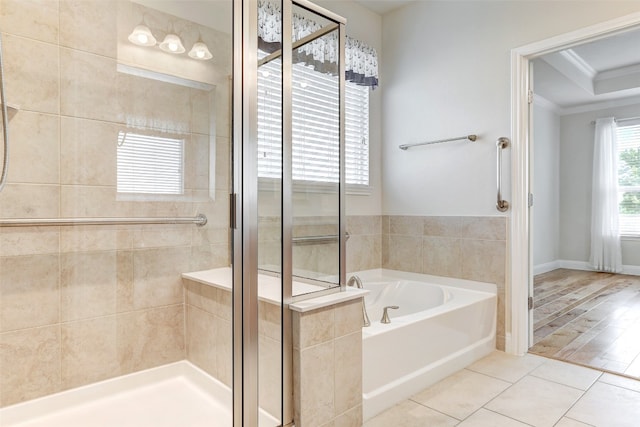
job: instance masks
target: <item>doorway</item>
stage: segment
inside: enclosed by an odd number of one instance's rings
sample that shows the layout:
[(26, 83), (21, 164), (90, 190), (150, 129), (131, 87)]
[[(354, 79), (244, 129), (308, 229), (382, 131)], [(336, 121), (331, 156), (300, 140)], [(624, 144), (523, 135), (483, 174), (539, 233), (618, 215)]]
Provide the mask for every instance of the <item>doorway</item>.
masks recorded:
[(626, 17), (594, 26), (516, 49), (512, 51), (512, 100), (513, 110), (512, 123), (514, 144), (512, 153), (513, 211), (511, 229), (513, 238), (511, 251), (512, 269), (511, 283), (512, 325), (512, 334), (507, 340), (507, 351), (517, 354), (525, 354), (531, 345), (530, 339), (533, 337), (534, 311), (528, 308), (529, 296), (533, 296), (533, 281), (534, 271), (533, 264), (534, 250), (533, 243), (535, 239), (533, 212), (535, 208), (529, 206), (532, 194), (535, 195), (535, 179), (533, 167), (535, 160), (535, 145), (532, 134), (535, 119), (530, 118), (530, 112), (533, 107), (529, 102), (534, 76), (530, 75), (529, 65), (537, 58), (583, 44), (628, 32), (638, 28), (640, 17), (637, 13)]

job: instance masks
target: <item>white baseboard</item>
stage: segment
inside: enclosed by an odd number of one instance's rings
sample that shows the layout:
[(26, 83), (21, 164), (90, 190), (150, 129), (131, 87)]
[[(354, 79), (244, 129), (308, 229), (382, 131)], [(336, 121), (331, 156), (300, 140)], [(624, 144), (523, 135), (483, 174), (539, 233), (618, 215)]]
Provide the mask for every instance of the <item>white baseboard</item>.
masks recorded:
[[(565, 260), (556, 260), (554, 261), (537, 265), (533, 267), (533, 271), (534, 275), (545, 273), (560, 268), (587, 271), (595, 271), (595, 269), (591, 267), (589, 263), (585, 261)], [(630, 265), (623, 265), (623, 270), (621, 274), (634, 275), (640, 276), (640, 266)]]
[(543, 264), (535, 265), (533, 268), (533, 274), (536, 275), (542, 274), (548, 272), (555, 270), (559, 268), (562, 268), (559, 263), (559, 259), (554, 261), (548, 262)]

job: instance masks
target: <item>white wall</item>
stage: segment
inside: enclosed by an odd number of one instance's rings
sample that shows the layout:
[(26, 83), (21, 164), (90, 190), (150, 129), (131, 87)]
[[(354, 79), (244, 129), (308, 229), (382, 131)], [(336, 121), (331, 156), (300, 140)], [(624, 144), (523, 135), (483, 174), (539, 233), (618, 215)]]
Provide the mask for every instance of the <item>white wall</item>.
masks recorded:
[[(577, 114), (561, 116), (560, 179), (561, 210), (560, 219), (560, 242), (559, 253), (560, 259), (587, 262), (589, 258), (590, 245), (591, 198), (593, 159), (594, 125), (590, 123), (597, 118), (614, 116), (619, 118), (640, 116), (640, 104), (636, 105), (606, 109)], [(622, 247), (623, 265), (640, 265), (640, 243), (636, 240), (624, 240)]]
[[(495, 206), (495, 141), (499, 136), (510, 136), (510, 49), (620, 16), (640, 11), (640, 1), (534, 2), (417, 1), (384, 16), (382, 25), (384, 59), (382, 66), (383, 110), (383, 145), (382, 149), (383, 191), (382, 210), (384, 214), (425, 215), (498, 215)], [(477, 132), (481, 139), (476, 143), (449, 143), (403, 151), (398, 149), (399, 144), (464, 135)], [(503, 171), (507, 200), (512, 199), (509, 195), (510, 160), (508, 152), (504, 159), (506, 167)]]
[(560, 194), (559, 166), (560, 162), (560, 118), (554, 111), (536, 102), (533, 111), (533, 129), (532, 148), (533, 176), (532, 191), (534, 195), (534, 202), (532, 216), (533, 266), (554, 262), (559, 259)]

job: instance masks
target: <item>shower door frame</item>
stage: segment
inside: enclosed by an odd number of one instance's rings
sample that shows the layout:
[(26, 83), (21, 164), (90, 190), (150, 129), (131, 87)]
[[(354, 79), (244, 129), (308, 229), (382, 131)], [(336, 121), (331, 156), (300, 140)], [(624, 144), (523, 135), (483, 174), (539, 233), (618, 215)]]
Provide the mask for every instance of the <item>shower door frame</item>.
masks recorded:
[[(232, 252), (233, 288), (232, 298), (233, 346), (233, 427), (257, 427), (259, 406), (258, 377), (258, 209), (257, 143), (258, 7), (257, 0), (233, 0), (233, 128), (232, 173), (233, 187), (230, 199), (230, 215), (233, 238)], [(282, 282), (281, 325), (282, 350), (281, 354), (282, 392), (281, 422), (284, 426), (293, 424), (293, 351), (292, 318), (288, 305), (293, 301), (292, 276), (293, 267), (292, 256), (293, 215), (292, 200), (292, 68), (293, 57), (292, 24), (293, 4), (314, 12), (338, 23), (339, 49), (339, 172), (339, 283), (341, 291), (346, 289), (346, 238), (345, 210), (346, 192), (345, 163), (345, 19), (306, 0), (282, 0), (282, 63), (283, 71), (282, 94), (282, 136), (283, 140), (282, 183), (281, 278)]]

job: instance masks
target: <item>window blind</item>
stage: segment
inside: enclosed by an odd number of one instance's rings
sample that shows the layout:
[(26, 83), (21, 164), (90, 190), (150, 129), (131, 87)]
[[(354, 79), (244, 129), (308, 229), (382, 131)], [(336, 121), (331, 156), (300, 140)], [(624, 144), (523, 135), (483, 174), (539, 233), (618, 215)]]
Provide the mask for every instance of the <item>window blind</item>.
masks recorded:
[(184, 161), (184, 139), (178, 139), (138, 134), (120, 131), (118, 135), (117, 160), (117, 193), (133, 193), (179, 195), (184, 193), (183, 165)]
[[(294, 181), (312, 183), (337, 183), (339, 176), (339, 150), (338, 77), (318, 72), (307, 66), (295, 63), (292, 70), (294, 85), (292, 89), (293, 117), (293, 144), (292, 148)], [(261, 66), (258, 76), (258, 176), (262, 178), (280, 178), (282, 149), (281, 118), (281, 62), (276, 60)], [(369, 88), (347, 82), (345, 90), (345, 154), (346, 184), (365, 186), (369, 186)]]
[(640, 124), (633, 124), (626, 126), (618, 126), (616, 130), (617, 146), (619, 158), (618, 170), (619, 194), (619, 226), (621, 235), (640, 235)]

